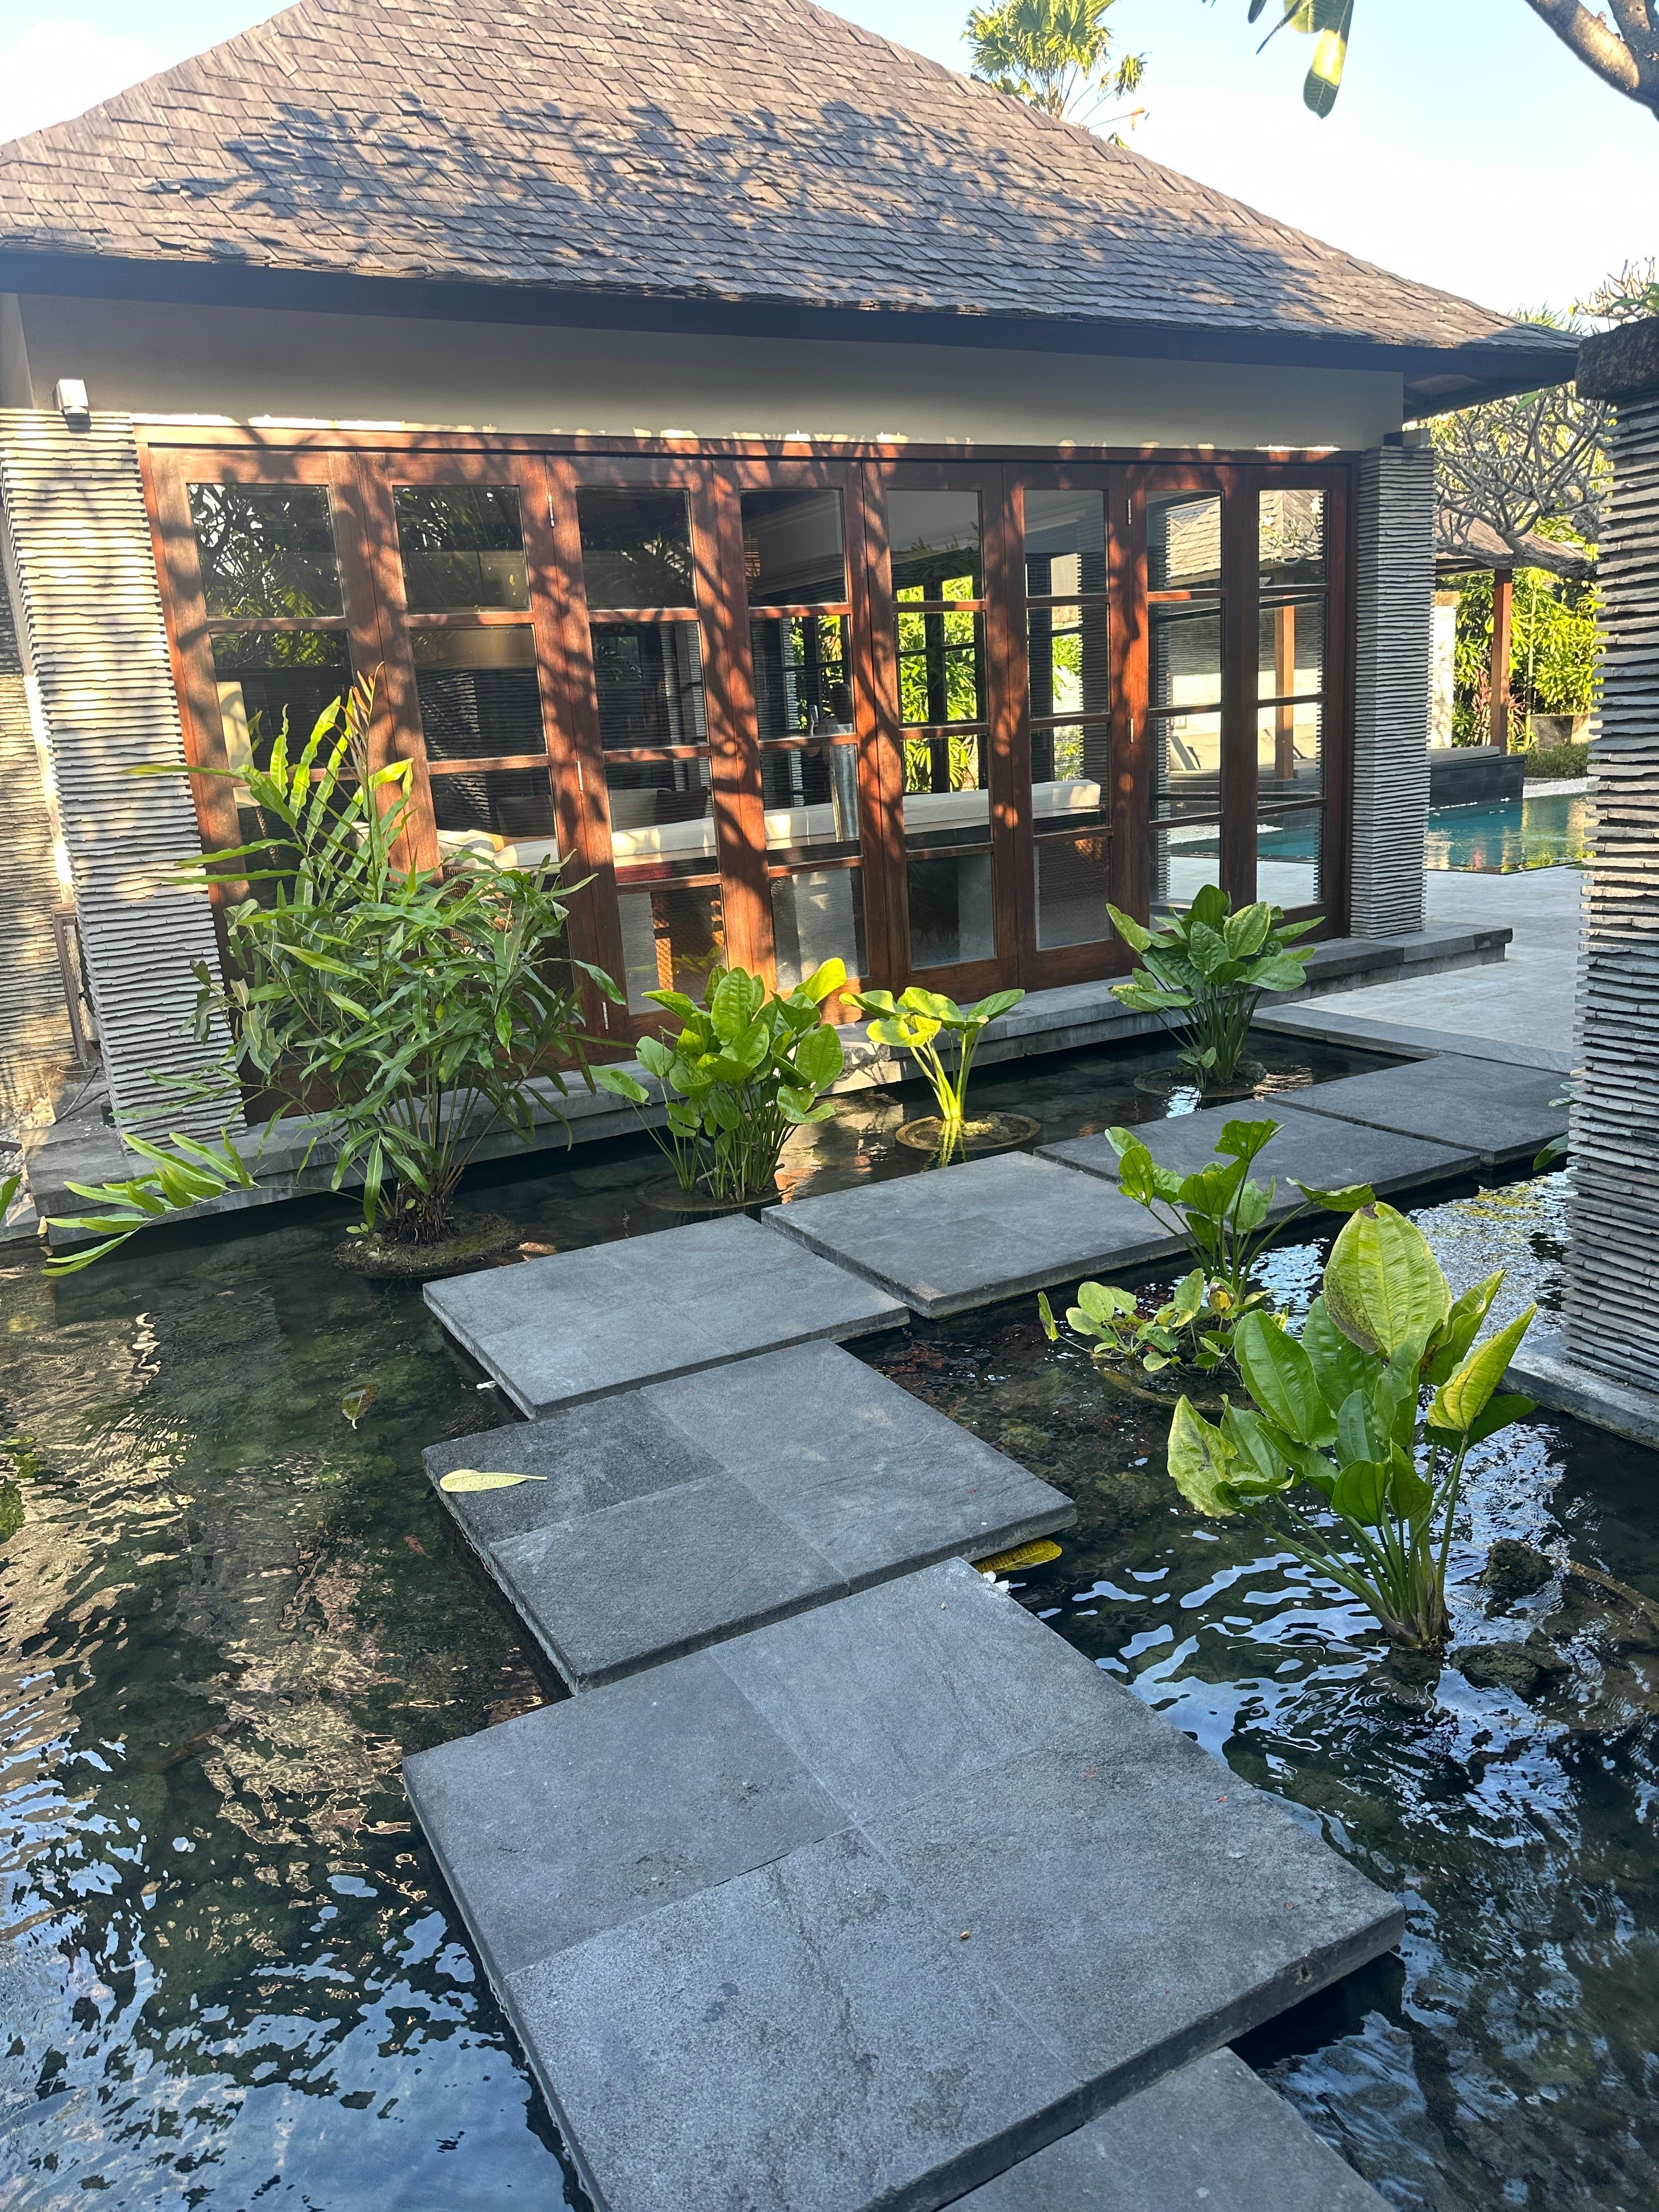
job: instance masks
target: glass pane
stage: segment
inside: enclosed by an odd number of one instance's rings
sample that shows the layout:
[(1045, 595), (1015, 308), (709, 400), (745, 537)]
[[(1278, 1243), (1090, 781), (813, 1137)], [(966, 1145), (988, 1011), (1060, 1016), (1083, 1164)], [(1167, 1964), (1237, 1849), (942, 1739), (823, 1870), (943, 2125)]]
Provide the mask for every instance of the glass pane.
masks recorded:
[(352, 679), (345, 636), (340, 631), (283, 631), (226, 634), (213, 638), (214, 665), (228, 763), (237, 773), (245, 773), (251, 757), (267, 766), (274, 740), (286, 725), (292, 752), (307, 739), (319, 715), (348, 690)]
[(1261, 605), (1259, 616), (1258, 697), (1263, 700), (1320, 692), (1324, 687), (1325, 604), (1322, 597)]
[(1218, 825), (1156, 828), (1152, 832), (1152, 906), (1154, 913), (1180, 909), (1189, 906), (1201, 887), (1220, 883), (1220, 833)]
[(857, 745), (848, 743), (769, 750), (762, 755), (762, 779), (768, 848), (775, 849), (839, 846), (856, 848), (860, 835)]
[(893, 586), (896, 596), (934, 599), (977, 599), (981, 590), (980, 503), (977, 493), (895, 490), (888, 494)]
[(1222, 717), (1218, 714), (1154, 717), (1149, 726), (1152, 754), (1152, 800), (1155, 814), (1164, 817), (1216, 813), (1218, 810)]
[(747, 493), (742, 499), (745, 574), (750, 606), (843, 602), (848, 597), (844, 557), (841, 493), (834, 489)]
[(968, 611), (908, 611), (902, 605), (898, 611), (898, 656), (902, 722), (910, 726), (984, 720), (986, 714), (982, 616)]
[(683, 492), (586, 489), (577, 492), (585, 587), (588, 607), (601, 610), (652, 609), (692, 605), (695, 602), (687, 498)]
[(1221, 498), (1217, 493), (1152, 493), (1147, 501), (1148, 586), (1151, 591), (1218, 588), (1221, 579)]
[(523, 610), (528, 607), (527, 576), (517, 489), (511, 487), (398, 487), (394, 495), (408, 609), (413, 613), (477, 608)]
[(1049, 817), (1063, 816), (1080, 827), (1091, 827), (1109, 805), (1110, 775), (1110, 732), (1106, 725), (1096, 724), (1032, 732), (1031, 739), (1033, 817), (1038, 826), (1056, 826)]
[(1041, 837), (1035, 843), (1038, 946), (1042, 951), (1104, 940), (1113, 934), (1105, 906), (1111, 892), (1109, 874), (1109, 839), (1103, 834), (1070, 837)]
[(343, 608), (326, 489), (319, 486), (191, 484), (189, 496), (208, 617), (296, 617), (341, 615)]
[(945, 737), (904, 739), (904, 752), (908, 818), (920, 819), (939, 809), (915, 805), (915, 795), (985, 797), (987, 805), (967, 810), (975, 819), (988, 808), (988, 749), (983, 734), (962, 734)]
[(701, 1000), (711, 968), (725, 962), (723, 917), (718, 885), (669, 884), (621, 890), (618, 899), (629, 1007), (635, 1013), (656, 1012), (645, 994), (657, 989), (674, 989)]
[(1027, 615), (1030, 710), (1032, 717), (1106, 713), (1110, 706), (1108, 647), (1108, 613), (1105, 605), (1032, 607)]
[(1283, 489), (1261, 493), (1259, 511), (1259, 553), (1261, 584), (1265, 587), (1322, 582), (1325, 574), (1325, 493), (1317, 489)]
[(994, 957), (995, 945), (992, 891), (992, 860), (988, 853), (911, 855), (907, 866), (911, 966), (919, 969), (969, 963)]
[(777, 983), (782, 992), (794, 988), (826, 960), (840, 957), (853, 978), (866, 973), (866, 947), (861, 868), (854, 867), (800, 871), (773, 880), (771, 892)]
[(545, 769), (473, 770), (459, 774), (434, 774), (430, 779), (434, 814), (441, 853), (465, 847), (481, 852), (499, 854), (506, 864), (529, 866), (537, 859), (557, 855), (556, 832), (550, 774)]
[(1106, 588), (1104, 495), (1101, 492), (1042, 491), (1028, 489), (1024, 494), (1024, 538), (1028, 594), (1036, 597), (1105, 592)]
[(1318, 904), (1322, 896), (1320, 860), (1322, 815), (1318, 808), (1307, 808), (1286, 812), (1261, 814), (1258, 821), (1257, 896), (1286, 908)]
[(1219, 707), (1221, 696), (1222, 618), (1218, 610), (1181, 606), (1152, 608), (1150, 641), (1149, 705), (1153, 709), (1173, 707), (1183, 709)]
[(752, 619), (750, 625), (758, 735), (763, 742), (807, 734), (853, 730), (853, 703), (848, 679), (848, 624), (843, 617), (809, 616)]
[(434, 762), (544, 753), (545, 740), (531, 630), (504, 627), (489, 629), (415, 629), (410, 633), (422, 723), (428, 759)]
[(591, 631), (601, 744), (608, 748), (638, 749), (702, 744), (707, 742), (699, 633), (695, 622), (631, 625), (599, 624)]
[(613, 854), (619, 870), (642, 866), (700, 874), (714, 865), (716, 848), (708, 761), (698, 757), (642, 762), (614, 760), (606, 763), (606, 777)]
[(1322, 706), (1316, 702), (1258, 709), (1258, 793), (1261, 802), (1271, 804), (1322, 795)]

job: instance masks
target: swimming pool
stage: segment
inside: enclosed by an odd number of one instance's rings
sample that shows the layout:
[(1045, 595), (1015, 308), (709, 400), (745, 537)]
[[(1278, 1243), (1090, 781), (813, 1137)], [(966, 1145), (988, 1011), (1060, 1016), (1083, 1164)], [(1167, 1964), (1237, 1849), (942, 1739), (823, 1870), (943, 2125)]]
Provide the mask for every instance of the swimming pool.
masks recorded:
[[(1583, 866), (1589, 853), (1589, 801), (1583, 793), (1557, 792), (1514, 799), (1430, 809), (1427, 819), (1425, 861), (1429, 869), (1509, 873), (1562, 865)], [(1259, 854), (1261, 863), (1310, 864), (1315, 858), (1316, 824), (1300, 815), (1280, 828), (1263, 820), (1259, 828)], [(1292, 902), (1279, 892), (1264, 890), (1262, 896), (1280, 896), (1282, 904)], [(1206, 848), (1183, 847), (1183, 855)]]

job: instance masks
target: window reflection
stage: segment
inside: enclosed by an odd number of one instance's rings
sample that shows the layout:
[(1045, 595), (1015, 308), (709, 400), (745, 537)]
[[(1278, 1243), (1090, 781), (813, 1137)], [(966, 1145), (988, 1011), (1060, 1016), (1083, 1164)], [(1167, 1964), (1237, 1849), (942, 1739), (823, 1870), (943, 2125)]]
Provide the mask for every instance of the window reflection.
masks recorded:
[(854, 725), (853, 701), (848, 678), (848, 627), (847, 618), (833, 615), (754, 618), (750, 624), (758, 735), (763, 743), (802, 735), (852, 732)]
[(1105, 605), (1032, 606), (1028, 612), (1028, 655), (1030, 708), (1032, 717), (1106, 713), (1110, 704), (1110, 674)]
[(1065, 597), (1106, 591), (1105, 516), (1103, 495), (1098, 491), (1056, 491), (1026, 489), (1024, 496), (1027, 594), (1032, 597)]
[(1257, 824), (1257, 896), (1288, 909), (1317, 904), (1322, 896), (1321, 842), (1322, 824), (1321, 811), (1316, 806), (1261, 813)]
[(770, 894), (778, 988), (786, 992), (795, 988), (827, 960), (839, 957), (853, 977), (867, 973), (862, 875), (860, 866), (802, 870), (773, 879)]
[(699, 633), (696, 623), (595, 625), (592, 635), (600, 738), (605, 748), (631, 749), (699, 745), (707, 742)]
[(1099, 833), (1073, 837), (1039, 836), (1035, 846), (1038, 946), (1044, 951), (1102, 941), (1112, 934), (1106, 908), (1110, 894), (1109, 838)]
[(1219, 713), (1154, 717), (1149, 726), (1152, 758), (1152, 802), (1155, 813), (1164, 817), (1215, 813), (1219, 808), (1221, 742), (1221, 717)]
[(441, 487), (397, 486), (394, 499), (408, 608), (414, 613), (466, 609), (527, 609), (528, 585), (518, 495), (514, 487)]
[(340, 616), (343, 609), (327, 489), (324, 487), (198, 483), (187, 487), (208, 617), (289, 618)]
[(1325, 576), (1325, 493), (1318, 489), (1283, 489), (1263, 492), (1260, 498), (1258, 528), (1260, 573), (1262, 588), (1322, 583)]
[(621, 890), (618, 899), (629, 1010), (645, 1014), (657, 1012), (646, 994), (659, 989), (672, 989), (701, 1000), (712, 968), (726, 962), (723, 916), (719, 884), (674, 884)]
[(973, 493), (892, 489), (887, 498), (895, 596), (927, 600), (977, 599), (982, 589), (979, 495)]
[(320, 715), (349, 688), (352, 678), (345, 635), (339, 630), (225, 632), (213, 638), (213, 660), (228, 765), (237, 774), (245, 774), (251, 761), (267, 768), (275, 740), (286, 726), (291, 756), (308, 739)]
[(449, 629), (412, 631), (411, 641), (421, 720), (429, 761), (544, 754), (545, 738), (532, 632), (527, 629), (505, 627), (484, 629)]
[(1222, 618), (1218, 611), (1179, 605), (1152, 609), (1149, 704), (1153, 711), (1173, 708), (1186, 711), (1219, 707), (1221, 697)]
[(695, 596), (687, 498), (684, 492), (586, 488), (577, 492), (586, 595), (590, 610), (643, 610), (693, 605)]
[(1148, 587), (1152, 592), (1218, 588), (1221, 581), (1221, 498), (1217, 493), (1152, 493), (1147, 501)]
[(918, 969), (947, 966), (994, 957), (995, 949), (991, 854), (981, 853), (912, 854), (906, 865), (911, 965)]
[(833, 489), (748, 493), (741, 498), (745, 574), (750, 606), (833, 604), (847, 599), (841, 493)]

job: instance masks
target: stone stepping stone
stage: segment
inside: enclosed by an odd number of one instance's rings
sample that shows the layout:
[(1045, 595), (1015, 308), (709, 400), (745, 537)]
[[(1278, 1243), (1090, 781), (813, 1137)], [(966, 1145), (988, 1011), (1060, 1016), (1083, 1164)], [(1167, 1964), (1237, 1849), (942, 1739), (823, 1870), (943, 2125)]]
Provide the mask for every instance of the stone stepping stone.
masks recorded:
[(1335, 1118), (1376, 1130), (1398, 1133), (1468, 1151), (1487, 1167), (1533, 1157), (1550, 1138), (1566, 1130), (1569, 1109), (1553, 1103), (1562, 1096), (1563, 1079), (1559, 1074), (1450, 1054), (1315, 1085), (1297, 1095), (1296, 1111)]
[(1396, 1943), (1401, 1911), (1272, 1799), (1255, 1791), (958, 1560), (868, 1589), (407, 1760), (410, 1797), (593, 2201), (617, 2212), (720, 2203), (756, 2212), (923, 2212), (964, 2194), (1208, 2049), (1215, 2049)]
[[(1278, 1182), (1270, 1218), (1283, 1218), (1305, 1205), (1296, 1182), (1322, 1189), (1368, 1182), (1379, 1194), (1465, 1176), (1481, 1164), (1482, 1154), (1384, 1130), (1370, 1129), (1301, 1110), (1304, 1093), (1295, 1098), (1208, 1107), (1190, 1115), (1139, 1125), (1133, 1133), (1145, 1141), (1158, 1165), (1185, 1175), (1212, 1164), (1223, 1129), (1232, 1119), (1278, 1121), (1281, 1126), (1249, 1170), (1255, 1182)], [(1104, 1133), (1039, 1147), (1037, 1156), (1116, 1182), (1120, 1161)], [(1335, 1225), (1332, 1216), (1314, 1214), (1327, 1228)]]
[(605, 1682), (945, 1558), (986, 1558), (1069, 1525), (1076, 1517), (1072, 1500), (836, 1346), (817, 1343), (759, 1356), (432, 1448), (424, 1455), (433, 1482), (458, 1467), (536, 1474), (546, 1479), (492, 1492), (439, 1492), (471, 1547), (573, 1690)]
[(748, 1216), (736, 1215), (445, 1279), (426, 1286), (424, 1299), (445, 1328), (532, 1419), (552, 1410), (801, 1341), (848, 1339), (903, 1324), (907, 1317), (902, 1303), (775, 1237)]
[(1182, 2068), (957, 2201), (952, 2212), (1389, 2212), (1384, 2200), (1233, 2053), (1223, 2050)]
[(762, 1218), (769, 1227), (876, 1284), (926, 1317), (947, 1316), (1106, 1270), (1121, 1271), (1166, 1255), (1179, 1248), (1139, 1207), (1101, 1181), (1048, 1159), (1016, 1152), (768, 1209)]

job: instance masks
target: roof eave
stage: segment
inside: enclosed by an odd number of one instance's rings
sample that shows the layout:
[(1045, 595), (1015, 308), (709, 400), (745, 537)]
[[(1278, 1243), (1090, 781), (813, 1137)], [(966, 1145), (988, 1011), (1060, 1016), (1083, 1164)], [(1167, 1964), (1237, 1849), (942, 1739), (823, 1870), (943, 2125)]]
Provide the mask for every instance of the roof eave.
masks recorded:
[(159, 260), (23, 251), (0, 246), (0, 291), (46, 295), (515, 324), (717, 335), (921, 343), (1398, 373), (1404, 380), (1407, 414), (1422, 418), (1473, 403), (1571, 380), (1577, 345), (1518, 342), (1504, 335), (1445, 346), (1396, 343), (1361, 333), (1267, 329), (1224, 322), (1061, 319), (811, 302), (780, 298), (674, 295), (595, 287), (568, 288), (280, 268), (244, 260)]

